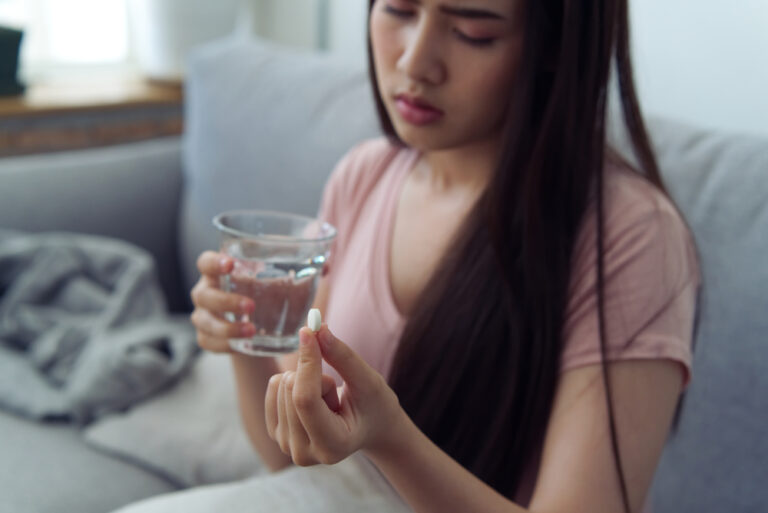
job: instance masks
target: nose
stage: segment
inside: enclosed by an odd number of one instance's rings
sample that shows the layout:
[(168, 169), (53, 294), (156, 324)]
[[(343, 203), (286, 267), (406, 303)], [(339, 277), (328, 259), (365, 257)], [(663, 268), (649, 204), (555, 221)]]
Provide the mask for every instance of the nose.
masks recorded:
[(398, 68), (414, 81), (424, 82), (430, 85), (440, 85), (447, 77), (447, 69), (442, 59), (440, 46), (431, 21), (425, 16), (406, 35), (402, 54), (397, 63)]

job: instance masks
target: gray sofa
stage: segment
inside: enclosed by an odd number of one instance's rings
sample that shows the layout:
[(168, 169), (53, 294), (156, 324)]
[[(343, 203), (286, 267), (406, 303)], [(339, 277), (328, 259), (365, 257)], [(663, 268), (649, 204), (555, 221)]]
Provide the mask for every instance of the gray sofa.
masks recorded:
[[(216, 237), (209, 220), (218, 211), (238, 207), (255, 207), (315, 214), (324, 181), (334, 164), (353, 143), (379, 133), (365, 73), (326, 56), (299, 53), (256, 41), (231, 40), (202, 47), (191, 59), (185, 100), (186, 130), (183, 137), (70, 153), (0, 159), (0, 227), (29, 231), (70, 231), (116, 237), (143, 247), (156, 258), (159, 280), (174, 312), (189, 310), (188, 292), (197, 277), (193, 262), (202, 249), (216, 247)], [(650, 128), (668, 187), (689, 221), (701, 253), (704, 283), (698, 320), (692, 383), (681, 404), (677, 426), (666, 447), (652, 489), (652, 506), (657, 513), (768, 511), (768, 442), (765, 438), (768, 415), (768, 141), (746, 136), (711, 133), (660, 119), (652, 119)], [(0, 412), (0, 512), (105, 512), (132, 501), (189, 485), (162, 472), (162, 464), (147, 464), (129, 454), (86, 442), (82, 432), (68, 425), (35, 423)], [(233, 401), (227, 417), (237, 424)], [(226, 458), (202, 455), (226, 466)], [(241, 446), (230, 449), (238, 454), (248, 451)], [(185, 447), (186, 457), (197, 448)], [(173, 400), (172, 389), (164, 400)]]

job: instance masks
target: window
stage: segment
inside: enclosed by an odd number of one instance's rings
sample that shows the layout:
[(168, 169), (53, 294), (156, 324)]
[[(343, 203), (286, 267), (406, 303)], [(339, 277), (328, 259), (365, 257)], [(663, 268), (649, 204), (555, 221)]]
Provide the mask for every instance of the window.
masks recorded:
[(128, 29), (127, 0), (0, 0), (0, 24), (24, 30), (20, 59), (20, 74), (23, 81), (33, 81), (58, 76), (75, 74), (79, 71), (92, 71), (96, 69), (125, 70), (132, 68)]

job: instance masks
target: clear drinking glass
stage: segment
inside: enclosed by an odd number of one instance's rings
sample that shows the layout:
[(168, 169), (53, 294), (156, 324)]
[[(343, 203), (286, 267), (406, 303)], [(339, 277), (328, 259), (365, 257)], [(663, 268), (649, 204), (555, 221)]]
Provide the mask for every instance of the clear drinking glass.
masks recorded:
[(220, 277), (220, 289), (246, 296), (254, 300), (256, 307), (252, 314), (239, 317), (229, 312), (225, 317), (231, 322), (252, 322), (257, 329), (254, 337), (229, 339), (231, 349), (246, 354), (260, 356), (274, 356), (292, 352), (298, 348), (298, 332), (303, 325), (314, 300), (318, 281), (323, 267), (330, 254), (330, 247), (337, 230), (328, 223), (308, 217), (285, 213), (257, 210), (238, 210), (221, 213), (213, 218), (213, 223), (220, 233), (220, 250), (234, 259), (234, 267), (230, 274)]

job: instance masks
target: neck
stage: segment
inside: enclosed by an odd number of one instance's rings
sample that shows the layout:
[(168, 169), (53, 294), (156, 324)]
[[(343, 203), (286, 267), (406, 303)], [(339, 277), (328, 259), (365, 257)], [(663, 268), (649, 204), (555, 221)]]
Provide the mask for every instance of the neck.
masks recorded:
[(460, 147), (423, 152), (419, 163), (419, 175), (429, 182), (431, 188), (437, 193), (480, 193), (487, 185), (498, 162), (499, 150), (498, 141), (493, 140)]

